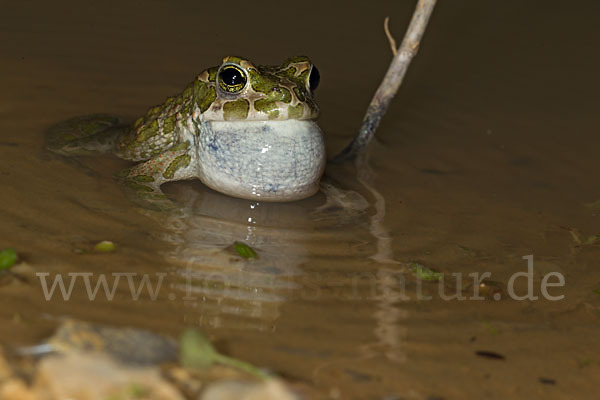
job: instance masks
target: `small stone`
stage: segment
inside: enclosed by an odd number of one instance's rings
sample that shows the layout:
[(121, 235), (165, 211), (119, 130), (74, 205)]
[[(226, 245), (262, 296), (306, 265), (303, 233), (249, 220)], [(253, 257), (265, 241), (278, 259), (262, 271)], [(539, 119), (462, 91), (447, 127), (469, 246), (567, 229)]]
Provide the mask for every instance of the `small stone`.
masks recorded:
[(67, 318), (60, 325), (53, 336), (48, 339), (47, 343), (51, 345), (55, 351), (66, 353), (73, 351), (102, 353), (110, 356), (124, 364), (151, 365), (177, 360), (177, 342), (173, 339), (144, 330), (128, 327), (119, 328)]
[(0, 384), (3, 382), (8, 380), (12, 375), (12, 371), (8, 363), (4, 357), (4, 354), (2, 349), (0, 347)]
[(11, 272), (18, 275), (22, 277), (30, 278), (34, 278), (36, 277), (35, 273), (36, 273), (35, 269), (32, 266), (25, 262), (20, 262), (20, 263), (11, 268)]
[(0, 399), (5, 400), (34, 400), (39, 399), (34, 394), (25, 384), (22, 380), (12, 379), (4, 384), (0, 383)]
[(216, 382), (208, 386), (199, 400), (298, 400), (299, 398), (290, 391), (281, 381), (274, 379), (270, 379), (261, 383), (252, 383), (236, 381), (222, 381)]
[(116, 399), (143, 398), (147, 400), (184, 400), (180, 393), (169, 383), (162, 378), (158, 367), (136, 367), (126, 366), (103, 354), (75, 353), (70, 353), (64, 356), (50, 356), (45, 358), (40, 362), (36, 376), (34, 380), (33, 390), (39, 399), (57, 400), (62, 399), (95, 400)]

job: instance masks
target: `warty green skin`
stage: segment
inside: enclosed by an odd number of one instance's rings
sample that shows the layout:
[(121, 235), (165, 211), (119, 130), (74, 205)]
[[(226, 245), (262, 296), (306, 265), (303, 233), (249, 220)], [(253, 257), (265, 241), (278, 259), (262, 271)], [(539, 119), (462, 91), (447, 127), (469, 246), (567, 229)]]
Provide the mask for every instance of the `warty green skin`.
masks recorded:
[[(160, 185), (168, 181), (198, 178), (214, 189), (236, 197), (272, 201), (288, 201), (310, 196), (318, 189), (318, 182), (324, 167), (325, 157), (322, 133), (314, 121), (320, 114), (308, 81), (313, 66), (307, 56), (292, 57), (279, 66), (256, 66), (248, 60), (230, 56), (224, 58), (220, 67), (212, 67), (202, 72), (178, 95), (167, 98), (163, 104), (151, 108), (131, 125), (123, 125), (117, 116), (98, 114), (75, 118), (55, 125), (47, 133), (47, 143), (50, 150), (63, 155), (83, 155), (103, 153), (112, 153), (121, 158), (141, 163), (118, 174), (119, 178), (135, 197), (153, 208), (170, 208), (171, 204), (160, 190)], [(234, 93), (228, 92), (218, 73), (224, 66), (235, 66), (246, 75), (244, 88)], [(266, 162), (282, 163), (271, 171), (281, 170), (284, 176), (275, 175), (271, 178), (276, 182), (253, 182), (264, 174)], [(274, 155), (272, 159), (262, 157), (268, 149)], [(254, 169), (259, 171), (246, 176), (246, 171)], [(232, 170), (223, 178), (223, 168)], [(249, 148), (235, 148), (238, 144)], [(292, 147), (278, 149), (279, 145)]]

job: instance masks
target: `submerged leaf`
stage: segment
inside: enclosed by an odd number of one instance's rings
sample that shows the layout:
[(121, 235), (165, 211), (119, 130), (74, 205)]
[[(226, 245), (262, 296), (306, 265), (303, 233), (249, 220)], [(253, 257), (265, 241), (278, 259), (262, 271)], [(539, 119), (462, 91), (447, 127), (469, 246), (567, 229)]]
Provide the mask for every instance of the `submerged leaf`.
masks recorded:
[(13, 266), (16, 262), (18, 257), (17, 256), (16, 250), (13, 248), (7, 248), (1, 251), (0, 252), (0, 270), (4, 270), (9, 268)]
[(234, 247), (237, 253), (242, 257), (246, 259), (257, 258), (258, 258), (258, 254), (248, 245), (245, 243), (239, 241), (235, 241), (237, 242), (234, 242)]
[(434, 281), (439, 280), (443, 277), (443, 273), (434, 270), (424, 266), (418, 263), (409, 263), (408, 266), (411, 271), (420, 279), (428, 281)]

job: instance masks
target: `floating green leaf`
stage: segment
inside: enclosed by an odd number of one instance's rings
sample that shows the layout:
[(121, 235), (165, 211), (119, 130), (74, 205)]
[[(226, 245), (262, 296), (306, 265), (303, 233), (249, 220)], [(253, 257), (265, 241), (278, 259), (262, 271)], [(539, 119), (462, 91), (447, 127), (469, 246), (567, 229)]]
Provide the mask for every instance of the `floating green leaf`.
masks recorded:
[(244, 242), (236, 241), (234, 244), (235, 251), (242, 257), (246, 259), (257, 258), (258, 258), (258, 254), (248, 245)]
[(105, 253), (115, 252), (116, 248), (115, 244), (111, 241), (105, 241), (107, 240), (99, 242), (93, 248), (94, 252)]
[(412, 262), (414, 263), (408, 263), (409, 269), (420, 279), (428, 281), (435, 281), (439, 280), (443, 277), (443, 273), (434, 270), (426, 267), (421, 264)]
[(591, 291), (595, 294), (600, 295), (600, 289), (594, 289)]
[(229, 366), (246, 372), (261, 379), (267, 379), (268, 375), (252, 365), (237, 359), (226, 356), (219, 353), (205, 336), (199, 331), (195, 329), (186, 329), (183, 333), (180, 340), (180, 361), (183, 367), (188, 368), (206, 368), (216, 363)]
[(4, 270), (9, 268), (13, 266), (16, 262), (18, 257), (15, 249), (13, 248), (7, 248), (1, 251), (0, 252), (0, 270)]

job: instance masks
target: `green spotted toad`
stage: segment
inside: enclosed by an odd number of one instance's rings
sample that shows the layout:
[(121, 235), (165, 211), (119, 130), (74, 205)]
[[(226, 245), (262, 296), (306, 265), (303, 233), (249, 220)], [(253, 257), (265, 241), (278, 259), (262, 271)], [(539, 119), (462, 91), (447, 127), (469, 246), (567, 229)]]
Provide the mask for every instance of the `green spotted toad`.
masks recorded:
[(126, 187), (138, 197), (156, 205), (168, 201), (160, 189), (161, 184), (171, 181), (199, 178), (203, 183), (215, 190), (235, 197), (264, 201), (293, 201), (313, 195), (318, 189), (325, 162), (323, 135), (315, 120), (320, 112), (313, 98), (319, 79), (319, 72), (306, 56), (292, 57), (279, 66), (255, 66), (251, 61), (235, 56), (224, 57), (222, 65), (205, 70), (178, 95), (169, 98), (162, 104), (151, 108), (132, 125), (123, 125), (118, 117), (101, 114), (79, 117), (57, 124), (48, 131), (47, 140), (49, 149), (62, 155), (79, 155), (103, 153), (112, 153), (121, 158), (140, 163), (118, 174)]

